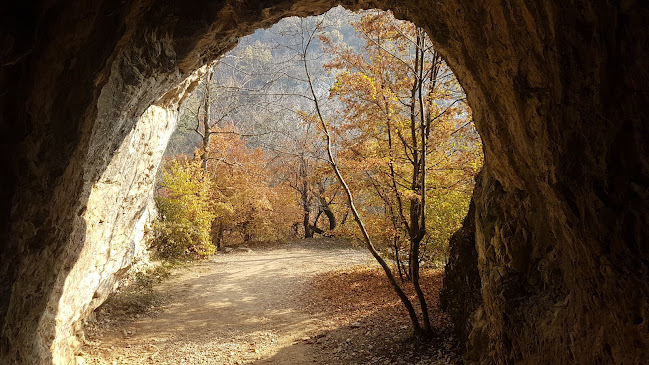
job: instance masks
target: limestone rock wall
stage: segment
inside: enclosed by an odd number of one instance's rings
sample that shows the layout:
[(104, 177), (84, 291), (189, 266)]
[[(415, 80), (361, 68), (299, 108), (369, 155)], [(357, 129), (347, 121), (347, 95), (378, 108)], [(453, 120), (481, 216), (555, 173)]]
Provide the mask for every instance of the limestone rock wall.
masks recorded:
[[(102, 303), (113, 290), (116, 283), (133, 265), (148, 261), (146, 230), (156, 215), (153, 192), (156, 173), (170, 137), (176, 127), (180, 102), (196, 84), (201, 75), (205, 72), (205, 67), (200, 68), (150, 106), (140, 116), (134, 116), (130, 107), (123, 105), (124, 84), (123, 69), (113, 66), (113, 71), (97, 102), (97, 117), (90, 141), (89, 155), (86, 159), (85, 176), (92, 176), (97, 168), (97, 159), (102, 158), (107, 165), (97, 181), (84, 180), (84, 190), (89, 191), (89, 196), (84, 208), (76, 218), (69, 247), (79, 247), (78, 255), (71, 269), (60, 280), (64, 279), (60, 295), (52, 296), (44, 316), (48, 321), (41, 320), (39, 331), (45, 333), (52, 328), (49, 318), (54, 317), (54, 339), (45, 353), (51, 353), (51, 361), (56, 364), (69, 364), (73, 359), (79, 343), (76, 337), (82, 319)], [(107, 155), (102, 153), (113, 138), (117, 126), (126, 135), (117, 149)], [(137, 101), (126, 99), (131, 105)], [(132, 89), (141, 94), (142, 90)]]
[[(121, 260), (87, 261), (86, 245), (108, 252), (114, 241), (126, 240), (143, 204), (145, 188), (109, 178), (122, 168), (125, 177), (148, 163), (117, 161), (135, 136), (134, 129), (151, 104), (171, 112), (191, 85), (191, 73), (233, 46), (240, 37), (289, 15), (316, 15), (341, 2), (352, 8), (387, 8), (425, 28), (464, 86), (485, 150), (485, 166), (475, 192), (475, 251), (467, 254), (476, 258), (481, 303), (459, 328), (468, 333), (467, 360), (488, 363), (643, 363), (649, 356), (649, 176), (649, 92), (649, 47), (648, 6), (642, 1), (524, 1), (478, 2), (466, 0), (415, 1), (377, 0), (160, 1), (138, 0), (129, 2), (54, 0), (45, 2), (10, 2), (0, 5), (0, 238), (0, 364), (43, 364), (68, 361), (70, 350), (64, 349), (68, 323), (91, 307), (88, 288), (78, 301), (68, 298), (82, 286), (84, 270), (118, 272)], [(99, 228), (99, 216), (110, 217), (115, 229)], [(133, 207), (130, 218), (115, 216), (126, 203)], [(98, 207), (101, 196), (114, 201), (114, 206)], [(97, 276), (86, 287), (100, 286)], [(105, 192), (92, 192), (98, 182)], [(153, 161), (140, 153), (136, 160)], [(128, 189), (139, 192), (130, 199)], [(456, 259), (470, 262), (462, 253)]]
[[(148, 261), (148, 255), (144, 234), (148, 222), (155, 217), (155, 206), (151, 205), (155, 177), (157, 169), (168, 140), (176, 125), (177, 110), (169, 110), (153, 105), (146, 110), (114, 155), (98, 182), (93, 183), (85, 212), (79, 217), (85, 222), (78, 229), (85, 229), (85, 241), (77, 260), (66, 278), (61, 296), (58, 300), (56, 319), (56, 333), (52, 349), (57, 352), (73, 350), (63, 344), (74, 342), (73, 338), (75, 326), (82, 318), (102, 303), (111, 292), (120, 274), (125, 273), (136, 261)], [(54, 353), (53, 358), (70, 359), (70, 354)]]
[(10, 144), (17, 153), (3, 164), (17, 180), (9, 185), (3, 179), (3, 193), (13, 190), (10, 228), (4, 231), (0, 270), (0, 364), (71, 364), (76, 341), (73, 335), (80, 319), (104, 300), (116, 277), (130, 265), (135, 255), (141, 248), (137, 246), (138, 230), (145, 222), (146, 203), (151, 193), (153, 176), (174, 125), (177, 108), (182, 99), (196, 84), (201, 71), (200, 65), (185, 74), (174, 65), (175, 56), (169, 36), (152, 29), (141, 33), (127, 31), (127, 24), (142, 15), (144, 4), (123, 5), (118, 9), (98, 2), (87, 7), (71, 3), (68, 9), (56, 4), (44, 12), (40, 19), (44, 46), (40, 47), (28, 44), (33, 54), (26, 63), (3, 67), (2, 86), (25, 85), (15, 92), (26, 100), (8, 107), (7, 100), (16, 96), (4, 94), (3, 105), (16, 119), (2, 121), (12, 126), (26, 125), (30, 132), (21, 137), (12, 130)]

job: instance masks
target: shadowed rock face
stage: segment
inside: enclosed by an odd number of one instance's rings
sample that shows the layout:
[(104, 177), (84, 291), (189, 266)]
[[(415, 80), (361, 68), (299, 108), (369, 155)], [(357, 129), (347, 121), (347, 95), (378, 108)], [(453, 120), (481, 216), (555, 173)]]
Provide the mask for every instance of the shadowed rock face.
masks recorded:
[[(475, 298), (461, 288), (462, 282), (481, 283), (478, 297), (454, 321), (465, 336), (467, 359), (489, 363), (643, 363), (649, 356), (649, 120), (649, 26), (649, 10), (643, 2), (630, 0), (616, 4), (600, 1), (573, 4), (563, 1), (504, 1), (488, 5), (466, 0), (343, 1), (349, 8), (384, 8), (425, 28), (465, 88), (485, 149), (486, 163), (474, 193), (473, 232), (454, 256), (446, 291), (449, 305), (468, 302), (456, 295)], [(168, 118), (193, 83), (189, 77), (204, 64), (235, 45), (236, 39), (291, 15), (310, 15), (325, 12), (339, 1), (237, 0), (181, 2), (146, 0), (124, 2), (98, 1), (51, 1), (33, 5), (1, 5), (0, 10), (0, 147), (0, 364), (69, 363), (72, 355), (65, 333), (73, 326), (56, 318), (79, 318), (88, 308), (67, 299), (73, 287), (85, 287), (82, 267), (117, 267), (107, 262), (89, 266), (84, 248), (93, 247), (100, 251), (117, 242), (108, 235), (93, 234), (93, 187), (114, 180), (123, 217), (113, 219), (107, 232), (126, 232), (140, 219), (147, 194), (124, 182), (122, 172), (140, 182), (148, 180), (132, 170), (144, 165), (142, 174), (151, 173), (159, 161), (140, 161), (147, 153), (131, 153), (136, 162), (124, 162), (125, 146), (132, 142), (135, 151), (157, 150), (147, 138), (164, 139), (164, 133), (149, 133), (137, 143), (138, 123), (153, 103)], [(131, 200), (128, 191), (138, 191)]]
[[(444, 285), (440, 295), (440, 303), (442, 307), (452, 318), (458, 342), (462, 344), (466, 344), (473, 329), (473, 323), (469, 320), (482, 304), (482, 298), (480, 294), (481, 283), (478, 268), (478, 260), (475, 242), (476, 223), (475, 218), (475, 203), (471, 200), (467, 215), (464, 220), (461, 228), (452, 235), (449, 244), (450, 249), (448, 262), (445, 269)], [(474, 335), (481, 336), (480, 340), (486, 340), (484, 336), (476, 331)]]

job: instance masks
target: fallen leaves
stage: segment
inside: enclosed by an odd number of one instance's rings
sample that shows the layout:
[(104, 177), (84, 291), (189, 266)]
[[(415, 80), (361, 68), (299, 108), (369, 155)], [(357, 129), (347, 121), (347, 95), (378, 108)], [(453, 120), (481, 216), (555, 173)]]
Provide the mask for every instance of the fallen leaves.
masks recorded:
[[(434, 336), (430, 339), (421, 339), (413, 338), (410, 322), (405, 309), (380, 268), (360, 266), (318, 274), (312, 281), (310, 288), (303, 294), (308, 310), (323, 316), (329, 316), (348, 329), (344, 332), (331, 335), (340, 338), (340, 345), (333, 352), (337, 355), (341, 355), (345, 349), (354, 353), (354, 357), (362, 356), (371, 363), (398, 363), (402, 362), (426, 364), (439, 363), (453, 363), (458, 359), (455, 342), (451, 334), (451, 327), (448, 317), (440, 310), (438, 293), (442, 286), (444, 270), (422, 269), (421, 276), (421, 286), (427, 298), (432, 322), (434, 326)], [(417, 301), (411, 283), (403, 283), (404, 289), (412, 301)], [(360, 347), (365, 351), (357, 351)]]
[[(316, 276), (312, 282), (312, 288), (306, 295), (311, 309), (329, 313), (337, 313), (344, 314), (352, 322), (368, 319), (381, 322), (408, 322), (407, 314), (396, 294), (391, 287), (383, 271), (379, 268), (370, 268), (361, 266), (324, 273)], [(421, 286), (429, 302), (430, 314), (436, 325), (447, 325), (445, 315), (440, 312), (438, 295), (443, 279), (443, 270), (424, 269), (421, 274)], [(411, 284), (407, 282), (402, 285), (412, 302), (416, 303), (416, 297)]]

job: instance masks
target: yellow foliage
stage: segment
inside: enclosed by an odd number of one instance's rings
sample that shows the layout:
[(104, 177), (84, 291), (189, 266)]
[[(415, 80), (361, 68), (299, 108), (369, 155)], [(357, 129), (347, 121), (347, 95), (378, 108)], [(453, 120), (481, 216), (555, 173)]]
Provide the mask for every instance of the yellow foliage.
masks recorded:
[(213, 254), (215, 249), (210, 240), (210, 229), (214, 216), (209, 200), (210, 188), (210, 182), (201, 168), (200, 161), (177, 159), (169, 162), (163, 172), (163, 178), (159, 194), (156, 198), (159, 211), (163, 218), (154, 228), (155, 232), (154, 244), (160, 256), (167, 258), (183, 256), (203, 256)]
[[(400, 244), (405, 244), (412, 233), (407, 228), (411, 218), (411, 206), (422, 203), (422, 153), (426, 154), (425, 164), (426, 212), (426, 235), (424, 240), (428, 252), (439, 258), (445, 254), (450, 235), (459, 227), (468, 207), (474, 177), (482, 165), (482, 151), (479, 137), (471, 122), (471, 112), (464, 100), (464, 94), (453, 74), (435, 50), (423, 31), (410, 24), (390, 19), (388, 13), (371, 12), (354, 25), (358, 32), (368, 40), (363, 58), (351, 50), (328, 45), (326, 51), (334, 57), (327, 67), (339, 70), (331, 96), (344, 103), (342, 117), (335, 130), (346, 138), (337, 139), (338, 162), (352, 188), (366, 224), (376, 242), (382, 242), (384, 247), (393, 244), (395, 237)], [(339, 233), (348, 228), (339, 227)]]

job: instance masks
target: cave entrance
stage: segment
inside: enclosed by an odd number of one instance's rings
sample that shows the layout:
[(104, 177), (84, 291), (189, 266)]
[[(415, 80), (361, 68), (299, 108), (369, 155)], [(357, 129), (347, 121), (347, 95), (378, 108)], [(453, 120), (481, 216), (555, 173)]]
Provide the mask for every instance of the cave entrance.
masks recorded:
[[(207, 257), (216, 253), (227, 254), (308, 245), (327, 249), (358, 245), (359, 232), (344, 191), (331, 167), (332, 158), (348, 185), (373, 244), (385, 258), (396, 281), (406, 288), (421, 275), (426, 298), (434, 304), (430, 311), (440, 311), (436, 306), (442, 268), (448, 257), (448, 239), (466, 216), (475, 176), (482, 165), (482, 146), (461, 86), (422, 28), (394, 18), (391, 13), (375, 10), (353, 13), (339, 7), (317, 17), (283, 19), (272, 27), (242, 38), (236, 47), (205, 67), (194, 91), (185, 98), (177, 118), (177, 128), (170, 139), (156, 185), (155, 200), (160, 219), (152, 223), (153, 247), (157, 256), (166, 259)], [(168, 331), (147, 320), (148, 327), (124, 330), (128, 338), (151, 335), (141, 331)], [(355, 274), (360, 283), (375, 283), (377, 272)], [(174, 324), (186, 329), (187, 342), (192, 342), (191, 333), (203, 328), (178, 323)], [(190, 284), (207, 296), (209, 283), (195, 281)], [(204, 306), (184, 302), (188, 313), (205, 310)], [(236, 297), (241, 308), (246, 308), (245, 300), (226, 291), (218, 292), (226, 298)], [(328, 156), (324, 129), (329, 127), (332, 155)], [(250, 267), (251, 272), (262, 270), (267, 260), (254, 256), (262, 268)], [(310, 258), (291, 253), (297, 261), (309, 262)], [(218, 276), (211, 272), (209, 281), (220, 286)], [(248, 298), (266, 307), (261, 295)], [(268, 260), (285, 260), (270, 250)], [(268, 281), (266, 291), (278, 290), (276, 283)], [(212, 299), (221, 306), (231, 305), (227, 301)], [(383, 291), (378, 294), (396, 298), (396, 294)], [(413, 233), (425, 233), (414, 243)], [(166, 321), (179, 321), (180, 313)], [(444, 321), (433, 319), (437, 327)]]
[(0, 184), (2, 252), (0, 262), (0, 362), (10, 364), (73, 363), (77, 325), (111, 291), (116, 277), (132, 265), (137, 242), (146, 222), (146, 204), (165, 143), (178, 116), (177, 106), (197, 83), (197, 69), (231, 49), (238, 39), (285, 17), (321, 14), (340, 3), (353, 9), (368, 8), (392, 9), (397, 16), (425, 28), (464, 86), (484, 144), (485, 162), (467, 221), (472, 228), (461, 234), (455, 261), (453, 296), (457, 330), (462, 333), (472, 360), (488, 363), (642, 363), (649, 355), (647, 331), (649, 286), (647, 187), (647, 116), (649, 74), (644, 60), (649, 59), (647, 9), (643, 2), (571, 2), (525, 1), (475, 2), (459, 0), (419, 1), (277, 1), (73, 1), (19, 5), (14, 1), (2, 6), (2, 60), (0, 68), (0, 101), (3, 149)]
[(183, 194), (172, 174), (188, 173), (178, 162), (196, 161), (213, 185), (207, 199), (217, 206), (212, 231), (213, 245), (282, 239), (292, 236), (308, 238), (335, 230), (350, 232), (354, 223), (347, 207), (345, 195), (329, 167), (325, 137), (315, 108), (332, 130), (332, 147), (336, 161), (355, 188), (363, 214), (374, 217), (376, 224), (392, 227), (381, 240), (388, 242), (405, 238), (402, 218), (410, 213), (411, 196), (421, 194), (421, 180), (426, 178), (428, 242), (434, 242), (440, 259), (444, 254), (449, 235), (458, 229), (467, 209), (474, 178), (482, 164), (482, 149), (463, 90), (442, 57), (437, 53), (423, 30), (408, 22), (396, 20), (390, 13), (376, 10), (356, 13), (337, 7), (319, 17), (284, 19), (272, 27), (241, 39), (238, 46), (209, 66), (199, 85), (183, 104), (177, 128), (166, 150), (167, 175), (159, 175), (158, 199), (171, 214), (181, 208), (165, 206), (169, 194)]

